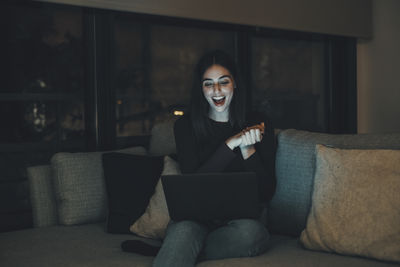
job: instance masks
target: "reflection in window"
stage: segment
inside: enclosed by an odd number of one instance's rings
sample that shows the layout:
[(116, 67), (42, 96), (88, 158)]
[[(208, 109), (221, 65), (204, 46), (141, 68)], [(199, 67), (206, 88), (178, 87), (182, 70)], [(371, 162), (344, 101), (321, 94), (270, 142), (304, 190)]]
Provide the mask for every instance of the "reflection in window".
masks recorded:
[(82, 101), (73, 102), (69, 102), (27, 101), (14, 101), (10, 102), (1, 102), (0, 112), (2, 119), (2, 130), (0, 134), (0, 138), (3, 143), (28, 142), (57, 141), (74, 140), (84, 138), (84, 122), (83, 118), (84, 112), (84, 106)]
[(4, 30), (5, 46), (3, 59), (0, 63), (3, 70), (3, 84), (0, 88), (0, 123), (7, 126), (0, 136), (0, 143), (8, 143), (46, 141), (57, 141), (70, 140), (83, 137), (84, 133), (83, 78), (83, 70), (82, 13), (81, 9), (67, 6), (42, 4), (38, 3), (22, 4), (3, 4), (0, 13), (7, 23)]
[(152, 127), (157, 122), (176, 119), (185, 109), (189, 101), (194, 67), (198, 59), (206, 52), (213, 49), (222, 49), (233, 55), (234, 49), (234, 32), (207, 30), (195, 28), (141, 24), (120, 18), (116, 20), (115, 31), (116, 35), (117, 75), (117, 113), (117, 136), (148, 135)]
[(324, 81), (324, 43), (315, 41), (290, 40), (256, 37), (252, 39), (252, 63), (253, 105), (269, 114), (276, 128), (292, 128), (323, 131), (326, 127), (324, 123), (325, 118), (324, 97), (325, 86)]

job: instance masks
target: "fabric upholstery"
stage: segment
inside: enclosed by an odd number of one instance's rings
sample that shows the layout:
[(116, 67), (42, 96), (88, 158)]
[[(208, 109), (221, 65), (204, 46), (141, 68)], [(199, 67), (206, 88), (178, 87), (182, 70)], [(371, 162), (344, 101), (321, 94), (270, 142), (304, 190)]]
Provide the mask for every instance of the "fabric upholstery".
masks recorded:
[(104, 173), (106, 184), (106, 188), (108, 199), (108, 211), (106, 228), (109, 233), (129, 233), (129, 226), (140, 217), (144, 212), (154, 191), (155, 186), (163, 168), (163, 156), (131, 155), (123, 153), (114, 153), (103, 153), (103, 161)]
[(57, 224), (57, 210), (55, 197), (54, 192), (52, 186), (52, 173), (50, 165), (43, 165), (41, 166), (36, 166), (27, 168), (27, 174), (29, 183), (30, 193), (30, 198), (32, 207), (33, 225), (35, 227), (43, 227), (55, 225)]
[(315, 165), (315, 145), (320, 144), (331, 145), (340, 148), (364, 148), (400, 149), (400, 134), (370, 134), (348, 135), (338, 135), (317, 133), (290, 129), (281, 131), (278, 136), (278, 146), (276, 156), (276, 171), (277, 185), (276, 192), (269, 206), (268, 225), (268, 229), (273, 233), (287, 234), (298, 236), (305, 227), (307, 218), (311, 204), (311, 198)]
[(173, 127), (174, 129), (174, 124), (175, 120), (165, 122), (156, 124), (152, 129), (149, 147), (149, 154), (154, 155), (161, 156), (168, 155), (176, 153), (176, 148), (174, 132)]
[(312, 207), (307, 222), (306, 228), (302, 233), (300, 239), (305, 247), (310, 249), (328, 251), (348, 255), (353, 255), (400, 262), (400, 150), (366, 150), (330, 148), (320, 145), (316, 145), (316, 168), (312, 201)]
[[(104, 232), (104, 223), (64, 227), (63, 226), (47, 227), (23, 230), (12, 232), (0, 233), (0, 263), (2, 267), (28, 266), (33, 267), (106, 267), (126, 267), (130, 266), (141, 267), (151, 267), (153, 257), (147, 257), (132, 253), (126, 253), (121, 250), (120, 245), (124, 240), (139, 239), (154, 245), (160, 245), (160, 242), (148, 239), (143, 239), (131, 234), (108, 234)], [(336, 254), (306, 250), (301, 247), (297, 239), (281, 236), (272, 236), (269, 250), (262, 255), (252, 258), (241, 258), (202, 262), (196, 266), (203, 267), (227, 267), (270, 266), (291, 267), (295, 266), (304, 267), (334, 267), (341, 266), (364, 267), (393, 267), (398, 265), (356, 257), (341, 256)]]
[[(163, 239), (165, 236), (165, 232), (167, 227), (170, 220), (168, 209), (161, 180), (161, 178), (159, 178), (155, 190), (155, 192), (151, 198), (144, 214), (135, 222), (130, 226), (130, 231), (140, 236), (155, 239)], [(163, 171), (161, 175), (170, 175), (177, 174), (181, 173), (179, 167), (178, 163), (172, 159), (168, 156), (164, 156), (164, 166)]]
[[(70, 225), (104, 221), (106, 214), (106, 192), (101, 157), (104, 152), (68, 153), (61, 152), (56, 154), (51, 158), (51, 162), (53, 174), (53, 185), (57, 206), (58, 220), (59, 224), (66, 225)], [(138, 154), (146, 154), (146, 150), (142, 147), (121, 150), (125, 153)]]
[[(139, 238), (129, 234), (122, 235), (109, 234), (104, 231), (104, 223), (99, 224), (90, 224), (71, 226), (58, 226), (37, 228), (4, 233), (0, 233), (0, 266), (5, 267), (22, 267), (26, 266), (33, 267), (97, 267), (108, 266), (118, 267), (139, 266), (137, 267), (151, 266), (152, 258), (132, 253), (126, 253), (121, 250), (120, 245), (122, 241), (129, 239), (137, 239)], [(152, 244), (156, 245), (160, 244), (149, 240)]]

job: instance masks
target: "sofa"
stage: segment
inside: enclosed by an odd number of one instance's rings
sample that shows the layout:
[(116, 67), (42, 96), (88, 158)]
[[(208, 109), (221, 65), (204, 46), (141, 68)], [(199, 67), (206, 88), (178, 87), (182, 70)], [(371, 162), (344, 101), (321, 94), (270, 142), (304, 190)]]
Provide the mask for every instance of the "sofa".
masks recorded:
[[(334, 135), (289, 129), (276, 132), (276, 166), (277, 190), (267, 209), (267, 215), (264, 221), (271, 234), (270, 247), (264, 254), (251, 258), (237, 258), (202, 262), (197, 265), (204, 267), (213, 266), (361, 266), (398, 266), (399, 262), (382, 260), (356, 255), (345, 255), (341, 253), (313, 250), (305, 248), (299, 237), (307, 225), (307, 220), (312, 206), (316, 160), (315, 150), (318, 143), (343, 149), (400, 149), (400, 134), (378, 134)], [(145, 238), (132, 234), (112, 234), (106, 232), (104, 216), (100, 216), (96, 219), (60, 224), (59, 201), (55, 199), (54, 176), (54, 166), (49, 165), (28, 167), (28, 173), (34, 224), (34, 228), (0, 233), (0, 266), (6, 267), (31, 266), (97, 266), (151, 266), (152, 257), (122, 251), (121, 243), (126, 240), (138, 239), (157, 246), (161, 244), (160, 240)], [(173, 134), (173, 121), (154, 125), (148, 149), (138, 147), (126, 149), (118, 152), (138, 154), (167, 155), (175, 153), (175, 144)], [(79, 156), (84, 158), (69, 162), (69, 168), (62, 171), (77, 170), (76, 162), (88, 161), (80, 165), (81, 173), (85, 173), (85, 168), (93, 168), (102, 175), (101, 165), (98, 160), (101, 152), (70, 154), (73, 160)], [(85, 209), (86, 202), (76, 208), (82, 211), (83, 216), (90, 215), (93, 211)], [(86, 201), (97, 201), (91, 199), (91, 194), (83, 192)], [(92, 175), (95, 171), (87, 171), (88, 179), (93, 179)], [(83, 186), (79, 186), (79, 190), (88, 190)], [(103, 207), (102, 214), (107, 211), (107, 207)], [(91, 160), (98, 162), (92, 166)]]

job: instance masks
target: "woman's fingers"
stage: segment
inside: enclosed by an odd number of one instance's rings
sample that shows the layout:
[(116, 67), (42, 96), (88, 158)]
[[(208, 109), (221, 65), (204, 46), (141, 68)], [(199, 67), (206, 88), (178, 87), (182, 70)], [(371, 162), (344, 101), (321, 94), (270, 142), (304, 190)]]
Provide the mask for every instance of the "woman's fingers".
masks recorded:
[(264, 130), (265, 128), (264, 123), (259, 123), (261, 124), (254, 125), (243, 130), (239, 133), (241, 138), (240, 146), (244, 146), (253, 145), (258, 142), (261, 142), (263, 138)]
[(245, 135), (244, 131), (241, 137), (242, 142), (241, 140), (241, 146), (247, 146), (248, 144), (246, 137), (246, 133)]
[(262, 135), (260, 130), (258, 129), (247, 129), (243, 131), (242, 132), (242, 145), (252, 145), (262, 140)]
[(263, 133), (264, 135), (265, 125), (263, 121), (262, 123), (251, 126), (246, 128), (246, 130), (255, 129), (259, 129), (262, 135)]
[(256, 142), (260, 142), (262, 137), (261, 132), (259, 129), (256, 129), (255, 132), (255, 136)]
[(257, 129), (252, 129), (249, 131), (250, 139), (253, 144), (257, 142), (256, 139), (256, 133), (255, 133)]

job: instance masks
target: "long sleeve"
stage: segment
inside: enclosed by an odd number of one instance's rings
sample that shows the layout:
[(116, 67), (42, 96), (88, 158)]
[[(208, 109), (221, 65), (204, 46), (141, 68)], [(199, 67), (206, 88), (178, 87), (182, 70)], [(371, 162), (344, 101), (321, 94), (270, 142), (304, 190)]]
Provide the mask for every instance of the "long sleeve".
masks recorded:
[(275, 175), (275, 139), (273, 129), (267, 120), (257, 115), (252, 116), (248, 126), (264, 122), (266, 127), (262, 142), (255, 144), (256, 152), (247, 159), (244, 160), (238, 147), (233, 151), (225, 144), (225, 140), (232, 136), (236, 133), (228, 123), (223, 123), (211, 122), (212, 131), (204, 144), (199, 145), (196, 141), (191, 123), (189, 117), (183, 117), (177, 120), (174, 127), (175, 138), (177, 150), (178, 160), (182, 173), (211, 172), (239, 172), (244, 171), (255, 172), (259, 181), (259, 193), (261, 202), (268, 202), (272, 197), (275, 191), (276, 184)]
[(178, 160), (182, 173), (209, 172), (223, 172), (227, 166), (237, 155), (223, 142), (219, 144), (215, 151), (212, 152), (209, 156), (202, 160), (200, 157), (200, 153), (198, 145), (196, 143), (194, 134), (189, 120), (183, 117), (177, 121), (174, 126), (175, 139), (177, 148)]
[(255, 172), (259, 180), (260, 197), (263, 202), (267, 202), (270, 201), (275, 191), (276, 184), (275, 173), (275, 145), (273, 128), (267, 124), (266, 130), (262, 142), (256, 144), (256, 152), (246, 160), (244, 160), (244, 164), (246, 171), (250, 171)]

